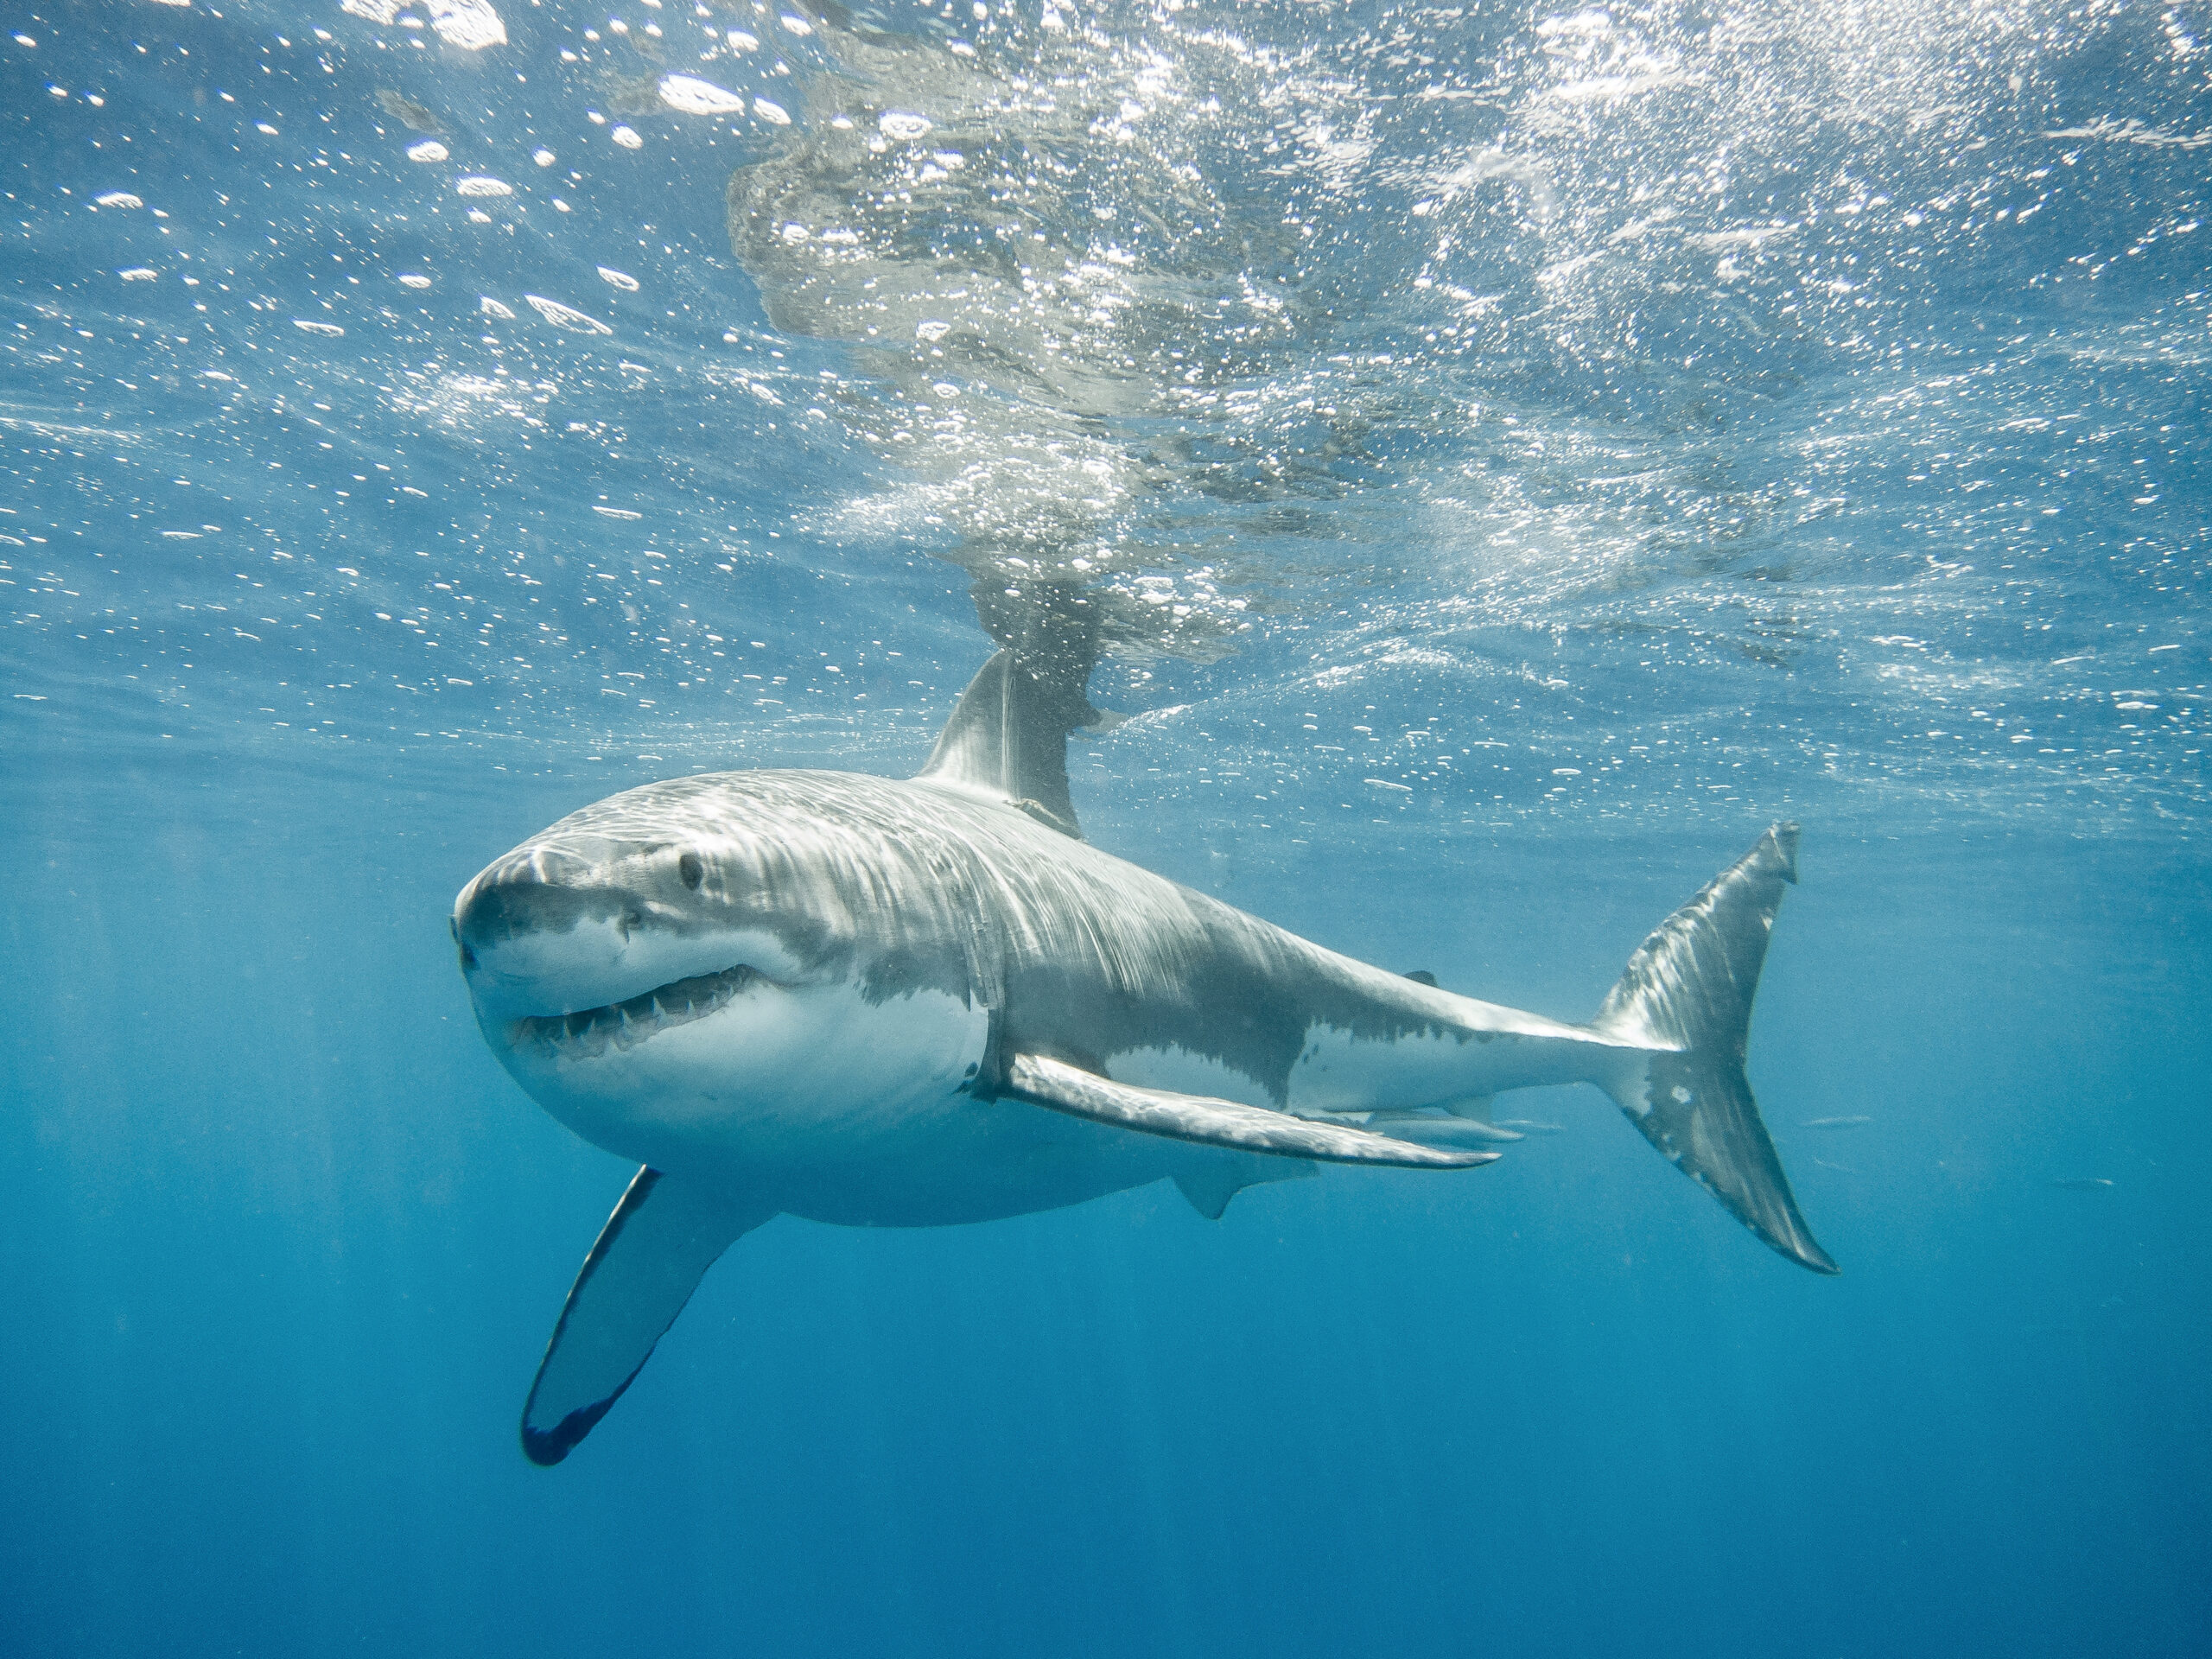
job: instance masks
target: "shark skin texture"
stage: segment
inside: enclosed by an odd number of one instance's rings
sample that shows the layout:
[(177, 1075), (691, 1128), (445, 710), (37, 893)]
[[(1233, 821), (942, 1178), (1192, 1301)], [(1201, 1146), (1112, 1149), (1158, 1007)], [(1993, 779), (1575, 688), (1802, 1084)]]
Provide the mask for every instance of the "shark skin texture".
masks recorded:
[(1345, 957), (1105, 853), (1082, 839), (1065, 772), (1068, 733), (1102, 720), (1070, 674), (1035, 671), (1001, 649), (969, 685), (922, 772), (908, 780), (819, 770), (696, 775), (620, 792), (563, 819), (485, 868), (457, 897), (451, 925), (480, 1028), (503, 1066), (543, 1109), (588, 1141), (641, 1166), (570, 1289), (524, 1411), (524, 1450), (542, 1465), (564, 1459), (626, 1389), (710, 1266), (737, 1237), (782, 1213), (855, 1227), (949, 1225), (1033, 1213), (1167, 1179), (1211, 1218), (1243, 1186), (1310, 1177), (1328, 1162), (1441, 1171), (1480, 1167), (1520, 1135), (1489, 1122), (1492, 1097), (1515, 1089), (1587, 1081), (1606, 1092), (1654, 1146), (1778, 1253), (1820, 1274), (1837, 1271), (1801, 1217), (1743, 1072), (1752, 999), (1783, 890), (1796, 880), (1796, 826), (1778, 823), (1649, 937), (1592, 1020), (1577, 1026), (1481, 1001)]

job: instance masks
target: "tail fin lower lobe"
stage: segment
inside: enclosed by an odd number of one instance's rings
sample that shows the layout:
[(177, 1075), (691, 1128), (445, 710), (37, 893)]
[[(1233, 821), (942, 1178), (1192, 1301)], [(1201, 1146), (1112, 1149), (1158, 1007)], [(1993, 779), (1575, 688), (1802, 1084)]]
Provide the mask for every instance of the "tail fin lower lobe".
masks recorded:
[(1786, 885), (1796, 882), (1796, 824), (1777, 824), (1746, 854), (1649, 934), (1605, 1001), (1592, 1026), (1649, 1051), (1642, 1071), (1608, 1090), (1649, 1141), (1776, 1250), (1814, 1271), (1832, 1274), (1840, 1269), (1813, 1237), (1797, 1206), (1746, 1079), (1745, 1060), (1752, 1003), (1770, 935)]

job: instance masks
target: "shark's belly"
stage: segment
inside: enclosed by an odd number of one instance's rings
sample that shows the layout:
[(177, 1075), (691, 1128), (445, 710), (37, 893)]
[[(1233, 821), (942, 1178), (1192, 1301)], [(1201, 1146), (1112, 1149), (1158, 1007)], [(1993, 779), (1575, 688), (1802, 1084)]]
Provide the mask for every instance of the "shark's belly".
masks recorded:
[(1126, 1135), (1020, 1101), (982, 1101), (968, 1090), (988, 1044), (988, 1013), (963, 999), (925, 990), (872, 1001), (850, 984), (757, 997), (751, 1007), (664, 1028), (622, 1027), (561, 1042), (509, 1043), (500, 1049), (510, 1071), (552, 1116), (586, 1140), (617, 1155), (772, 1203), (780, 1211), (842, 1225), (950, 1225), (1061, 1207), (1163, 1178), (1193, 1154), (1173, 1143)]
[(1060, 1209), (1174, 1174), (1179, 1160), (1199, 1155), (1174, 1143), (1128, 1135), (1019, 1100), (983, 1101), (959, 1093), (911, 1109), (905, 1126), (866, 1147), (841, 1147), (788, 1170), (777, 1190), (778, 1208), (807, 1218), (842, 1225), (901, 1227), (957, 1224)]
[(1213, 1097), (1309, 1116), (1446, 1106), (1516, 1088), (1575, 1081), (1589, 1076), (1588, 1041), (1575, 1036), (1532, 1036), (1524, 1033), (1429, 1030), (1372, 1039), (1317, 1021), (1307, 1026), (1294, 1058), (1285, 1065), (1281, 1096), (1258, 1079), (1219, 1058), (1173, 1044), (1134, 1048), (1107, 1057), (1104, 1069), (1114, 1080), (1151, 1089)]

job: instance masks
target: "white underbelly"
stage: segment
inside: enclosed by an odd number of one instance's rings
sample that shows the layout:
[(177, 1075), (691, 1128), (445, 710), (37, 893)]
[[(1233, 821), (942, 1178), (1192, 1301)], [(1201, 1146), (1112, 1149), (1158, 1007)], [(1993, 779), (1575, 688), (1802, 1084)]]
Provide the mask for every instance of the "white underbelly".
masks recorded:
[(1280, 1104), (1261, 1082), (1211, 1056), (1194, 1052), (1178, 1045), (1125, 1051), (1106, 1060), (1106, 1073), (1115, 1081), (1141, 1088), (1222, 1099), (1269, 1109), (1279, 1109)]
[(1288, 1106), (1300, 1115), (1428, 1107), (1489, 1092), (1484, 1040), (1440, 1032), (1407, 1034), (1383, 1040), (1365, 1039), (1339, 1027), (1312, 1027), (1290, 1074)]
[(711, 1014), (663, 1027), (627, 1027), (580, 1041), (525, 1043), (501, 1049), (510, 1070), (548, 1113), (595, 1145), (664, 1170), (715, 1165), (734, 1172), (760, 1171), (887, 1152), (918, 1134), (983, 1057), (988, 1014), (962, 999), (927, 989), (871, 1001), (853, 981), (795, 988), (763, 985)]
[(1018, 1100), (981, 1100), (967, 1087), (985, 1056), (990, 1017), (963, 1000), (926, 990), (872, 1002), (854, 986), (841, 984), (791, 990), (766, 987), (711, 1014), (662, 1029), (640, 1028), (557, 1050), (541, 1044), (500, 1047), (508, 1068), (548, 1112), (588, 1141), (620, 1156), (756, 1197), (785, 1211), (841, 1224), (905, 1226), (970, 1222), (1056, 1208), (1160, 1179), (1201, 1154), (1177, 1143), (1103, 1128)]
[(1287, 1100), (1277, 1099), (1262, 1082), (1210, 1056), (1173, 1046), (1128, 1051), (1111, 1057), (1106, 1068), (1114, 1080), (1147, 1088), (1214, 1097), (1306, 1116), (1432, 1106), (1490, 1091), (1484, 1082), (1496, 1069), (1485, 1064), (1488, 1045), (1440, 1033), (1370, 1041), (1335, 1027), (1314, 1026), (1289, 1071)]

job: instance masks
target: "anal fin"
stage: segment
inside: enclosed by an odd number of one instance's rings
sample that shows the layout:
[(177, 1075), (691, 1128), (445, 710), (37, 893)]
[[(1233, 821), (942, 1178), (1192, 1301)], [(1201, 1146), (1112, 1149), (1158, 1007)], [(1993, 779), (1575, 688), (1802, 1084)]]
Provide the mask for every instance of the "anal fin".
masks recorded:
[(730, 1243), (776, 1213), (765, 1205), (748, 1205), (686, 1180), (670, 1179), (649, 1166), (639, 1170), (588, 1254), (568, 1295), (525, 1404), (520, 1432), (525, 1455), (540, 1466), (557, 1464), (585, 1436), (631, 1383), (709, 1268)]

